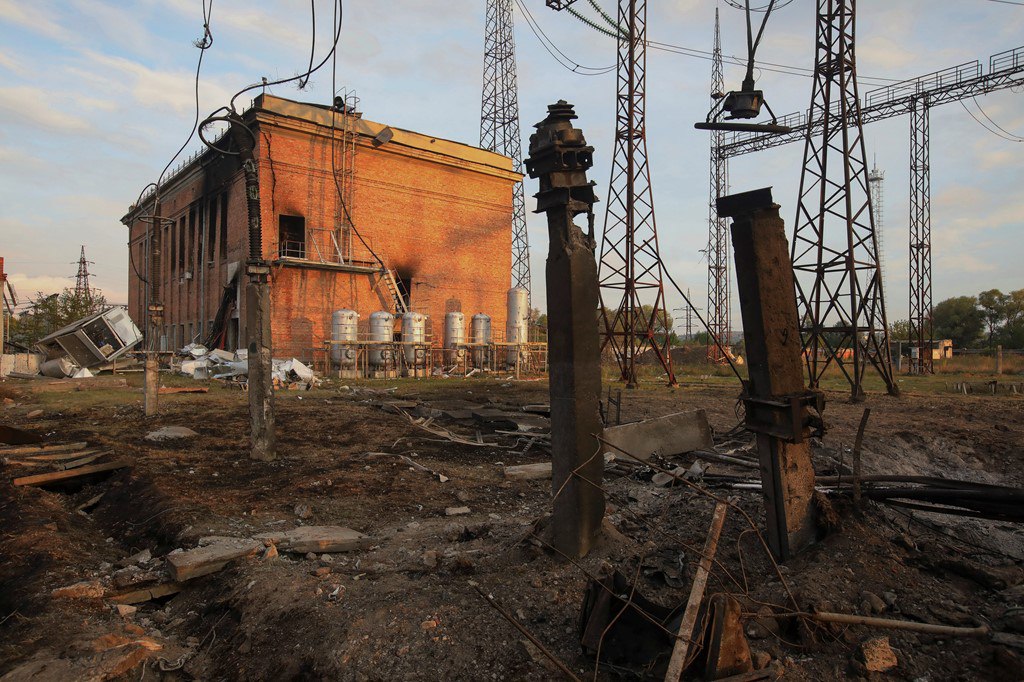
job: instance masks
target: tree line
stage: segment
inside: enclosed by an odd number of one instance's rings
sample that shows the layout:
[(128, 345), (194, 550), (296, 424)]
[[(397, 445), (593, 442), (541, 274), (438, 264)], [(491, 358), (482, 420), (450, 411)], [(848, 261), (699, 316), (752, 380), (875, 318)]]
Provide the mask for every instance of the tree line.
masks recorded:
[[(997, 289), (991, 289), (974, 296), (959, 296), (946, 299), (933, 306), (933, 331), (935, 339), (951, 339), (955, 348), (994, 348), (997, 344), (1006, 348), (1019, 349), (1024, 348), (1024, 288), (1005, 293)], [(892, 341), (909, 338), (909, 324), (905, 319), (890, 324), (890, 337)]]

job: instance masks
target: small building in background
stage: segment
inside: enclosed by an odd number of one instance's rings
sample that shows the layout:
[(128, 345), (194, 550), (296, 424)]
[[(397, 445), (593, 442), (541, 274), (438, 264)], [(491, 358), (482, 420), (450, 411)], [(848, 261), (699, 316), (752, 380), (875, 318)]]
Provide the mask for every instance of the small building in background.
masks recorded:
[[(271, 266), (271, 325), (274, 356), (311, 360), (331, 336), (331, 313), (344, 309), (357, 311), (363, 328), (374, 311), (419, 312), (428, 315), (428, 332), (440, 344), (446, 312), (487, 313), (499, 329), (504, 327), (511, 266), (512, 187), (522, 177), (512, 170), (511, 159), (476, 147), (392, 127), (363, 118), (352, 100), (338, 99), (334, 107), (302, 103), (264, 94), (242, 116), (256, 138), (263, 234), (262, 253)], [(165, 312), (158, 347), (175, 350), (191, 342), (232, 350), (246, 345), (245, 264), (248, 251), (247, 212), (242, 171), (227, 136), (214, 143), (226, 153), (206, 149), (173, 172), (161, 189), (162, 238), (161, 297)], [(129, 313), (147, 334), (149, 230), (154, 197), (151, 191), (121, 219), (129, 231)]]

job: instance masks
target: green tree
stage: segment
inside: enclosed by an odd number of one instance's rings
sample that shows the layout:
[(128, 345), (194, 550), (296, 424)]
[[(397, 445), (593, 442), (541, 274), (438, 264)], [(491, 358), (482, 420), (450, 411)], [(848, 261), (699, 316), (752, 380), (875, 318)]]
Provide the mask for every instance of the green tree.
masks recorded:
[(1002, 326), (996, 336), (996, 342), (1007, 348), (1019, 349), (1024, 348), (1024, 288), (1007, 293), (1007, 300), (1005, 308), (1005, 318)]
[(101, 311), (108, 307), (105, 297), (99, 291), (81, 295), (77, 294), (74, 289), (66, 288), (61, 293), (46, 295), (39, 291), (26, 312), (22, 313), (12, 324), (11, 335), (12, 340), (25, 346), (30, 346), (46, 336), (80, 319)]
[(999, 289), (992, 289), (979, 293), (977, 301), (982, 313), (985, 324), (988, 330), (988, 347), (992, 348), (996, 332), (1006, 319), (1011, 296), (1002, 293)]
[(947, 299), (935, 305), (933, 309), (933, 327), (935, 339), (951, 339), (955, 347), (961, 348), (968, 347), (975, 343), (984, 330), (985, 320), (982, 312), (978, 307), (976, 298), (972, 296), (961, 296)]
[(910, 327), (909, 320), (897, 320), (889, 323), (889, 336), (891, 341), (903, 340), (904, 341), (908, 339), (910, 334)]

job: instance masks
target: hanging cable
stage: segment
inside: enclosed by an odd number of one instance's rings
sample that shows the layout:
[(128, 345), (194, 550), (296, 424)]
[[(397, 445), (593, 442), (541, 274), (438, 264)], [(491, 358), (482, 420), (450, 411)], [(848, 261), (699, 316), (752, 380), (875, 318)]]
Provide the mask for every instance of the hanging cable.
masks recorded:
[(1009, 137), (997, 131), (990, 128), (969, 109), (962, 100), (958, 100), (958, 101), (966, 112), (970, 115), (972, 119), (988, 132), (1002, 139), (1012, 142), (1022, 142), (1024, 140), (1011, 137)]
[(555, 45), (540, 27), (529, 10), (521, 0), (514, 0), (519, 8), (532, 32), (548, 53), (564, 68), (574, 73), (587, 76), (596, 76), (612, 72), (616, 69), (616, 65), (605, 67), (590, 67), (581, 65), (570, 58)]
[(1012, 138), (1012, 141), (1019, 142), (1024, 142), (1024, 138), (1008, 131), (997, 124), (985, 111), (977, 100), (976, 96), (971, 98), (972, 99), (980, 112), (992, 125), (999, 130)]
[[(316, 0), (311, 0), (311, 20), (312, 24), (311, 35), (311, 43), (309, 65), (307, 68), (307, 74), (311, 73), (314, 59), (316, 42)], [(298, 84), (298, 88), (303, 91), (309, 83), (309, 76), (307, 75), (304, 80), (300, 78)]]

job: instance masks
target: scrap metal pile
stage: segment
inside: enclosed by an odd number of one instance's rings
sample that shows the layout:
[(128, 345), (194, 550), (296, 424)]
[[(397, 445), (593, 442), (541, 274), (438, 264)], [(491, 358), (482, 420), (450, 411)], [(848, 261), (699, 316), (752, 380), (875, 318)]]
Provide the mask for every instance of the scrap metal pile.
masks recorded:
[[(179, 350), (175, 357), (171, 359), (171, 369), (180, 374), (199, 380), (216, 379), (246, 384), (248, 377), (248, 349), (240, 349), (233, 353), (222, 349), (210, 350), (198, 343), (192, 343)], [(275, 358), (273, 362), (272, 371), (273, 382), (276, 388), (286, 387), (295, 390), (304, 387), (308, 389), (318, 384), (320, 380), (309, 367), (294, 357), (288, 360)]]

